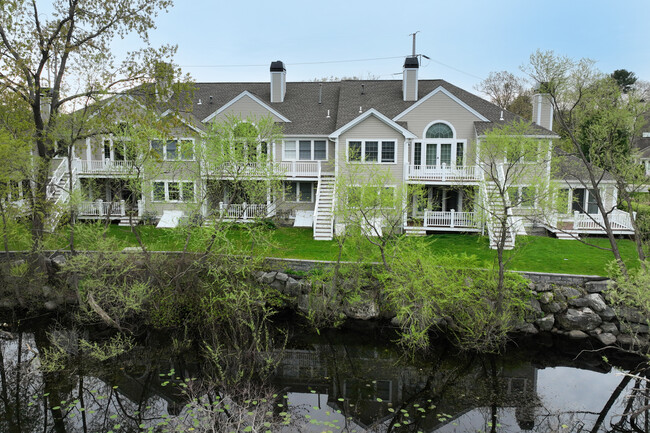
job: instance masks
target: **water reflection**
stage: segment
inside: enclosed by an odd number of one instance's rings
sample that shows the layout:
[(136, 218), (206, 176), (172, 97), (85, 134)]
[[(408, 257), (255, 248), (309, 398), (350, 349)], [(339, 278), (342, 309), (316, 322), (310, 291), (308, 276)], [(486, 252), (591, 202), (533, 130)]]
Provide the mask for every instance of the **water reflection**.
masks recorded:
[[(338, 332), (315, 336), (300, 336), (291, 340), (268, 390), (269, 422), (279, 421), (272, 431), (443, 432), (560, 432), (646, 431), (648, 395), (642, 371), (635, 371), (636, 377), (617, 375), (599, 352), (582, 352), (572, 344), (540, 345), (538, 340), (532, 347), (512, 349), (500, 357), (459, 353), (443, 344), (424, 360), (410, 360), (386, 340), (367, 334)], [(194, 425), (197, 431), (222, 431), (196, 422), (192, 415), (194, 397), (211, 406), (222, 400), (231, 413), (240, 407), (244, 426), (250, 420), (252, 399), (229, 398), (229, 390), (210, 388), (206, 362), (197, 352), (172, 352), (169, 341), (152, 334), (145, 337), (126, 354), (109, 360), (96, 359), (77, 343), (80, 338), (102, 340), (95, 332), (62, 330), (51, 332), (40, 329), (33, 333), (20, 331), (2, 334), (0, 344), (0, 431), (12, 433), (37, 432), (115, 432), (164, 431), (168, 428)], [(53, 340), (67, 342), (65, 359), (53, 359)], [(611, 360), (621, 368), (629, 370), (637, 366), (639, 358)], [(280, 422), (288, 411), (293, 418), (288, 427)], [(637, 410), (638, 416), (620, 417)], [(38, 355), (49, 353), (44, 362)]]

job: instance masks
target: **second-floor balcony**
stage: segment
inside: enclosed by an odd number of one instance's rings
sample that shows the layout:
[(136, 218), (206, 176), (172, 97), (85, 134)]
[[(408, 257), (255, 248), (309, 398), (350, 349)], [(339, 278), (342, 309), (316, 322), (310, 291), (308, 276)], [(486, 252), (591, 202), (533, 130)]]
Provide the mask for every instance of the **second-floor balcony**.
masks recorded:
[(211, 175), (227, 178), (243, 176), (260, 177), (267, 177), (271, 175), (288, 177), (293, 178), (318, 178), (323, 174), (334, 174), (334, 166), (332, 162), (326, 161), (283, 161), (279, 162), (257, 162), (237, 163), (223, 164), (218, 167), (214, 167), (206, 166), (206, 171)]
[(74, 168), (76, 168), (78, 174), (82, 175), (87, 174), (128, 174), (134, 169), (133, 161), (125, 160), (112, 160), (108, 159), (100, 160), (85, 160), (77, 159), (73, 161)]
[(478, 182), (481, 178), (481, 173), (477, 166), (454, 166), (443, 163), (439, 165), (414, 165), (412, 164), (407, 166), (407, 180), (412, 181), (435, 182)]

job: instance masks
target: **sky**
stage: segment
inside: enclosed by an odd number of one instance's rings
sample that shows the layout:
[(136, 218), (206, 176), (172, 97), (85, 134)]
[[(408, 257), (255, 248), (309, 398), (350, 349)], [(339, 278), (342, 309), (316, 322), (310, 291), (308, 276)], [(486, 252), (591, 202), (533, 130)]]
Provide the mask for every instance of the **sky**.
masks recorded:
[[(597, 67), (606, 73), (620, 68), (632, 71), (641, 79), (650, 80), (650, 37), (646, 29), (650, 20), (650, 0), (630, 0), (623, 2), (593, 0), (535, 1), (523, 0), (383, 1), (333, 0), (316, 2), (310, 1), (255, 0), (222, 2), (203, 0), (176, 0), (174, 7), (156, 19), (157, 27), (150, 35), (152, 45), (177, 44), (178, 51), (175, 61), (198, 82), (215, 81), (268, 81), (270, 61), (281, 60), (285, 62), (288, 81), (305, 81), (326, 77), (358, 76), (364, 78), (401, 79), (403, 60), (412, 50), (411, 33), (418, 31), (416, 51), (432, 59), (422, 61), (420, 79), (442, 78), (470, 91), (492, 71), (506, 70), (523, 75), (519, 69), (536, 49), (547, 50), (574, 58), (587, 57), (597, 61)], [(134, 38), (114, 41), (113, 48), (116, 55), (140, 45)]]

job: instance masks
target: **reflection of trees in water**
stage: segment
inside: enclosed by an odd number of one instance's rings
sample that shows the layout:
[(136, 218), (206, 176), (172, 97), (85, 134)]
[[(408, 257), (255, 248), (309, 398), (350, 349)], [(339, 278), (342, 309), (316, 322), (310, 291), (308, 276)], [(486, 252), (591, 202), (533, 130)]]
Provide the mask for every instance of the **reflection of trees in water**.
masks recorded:
[(55, 433), (109, 431), (119, 424), (121, 431), (139, 431), (138, 425), (159, 420), (165, 409), (164, 400), (147, 392), (156, 367), (156, 359), (139, 359), (149, 372), (136, 380), (144, 379), (139, 392), (134, 393), (114, 384), (137, 379), (128, 377), (128, 361), (123, 368), (113, 363), (95, 363), (78, 348), (56, 369), (45, 369), (37, 355), (52, 348), (51, 336), (40, 330), (32, 335), (18, 331), (14, 339), (0, 341), (0, 382), (2, 386), (0, 393), (0, 430), (12, 433), (51, 432)]
[[(555, 411), (544, 408), (536, 392), (536, 369), (527, 361), (505, 357), (457, 353), (444, 348), (431, 352), (426, 360), (405, 362), (390, 346), (370, 343), (352, 344), (336, 336), (286, 351), (276, 384), (290, 386), (284, 391), (309, 392), (314, 390), (327, 395), (332, 414), (340, 411), (340, 431), (378, 432), (453, 431), (455, 422), (459, 431), (468, 426), (466, 417), (473, 416), (481, 431), (588, 432), (648, 432), (650, 396), (645, 370), (637, 369), (624, 376), (610, 396), (602, 396), (603, 406), (601, 412)], [(130, 354), (101, 363), (82, 350), (82, 345), (71, 343), (80, 336), (70, 331), (67, 356), (58, 369), (46, 370), (36, 355), (53, 348), (54, 335), (39, 329), (34, 335), (17, 332), (12, 339), (0, 340), (0, 431), (11, 433), (52, 432), (56, 433), (108, 431), (119, 425), (121, 431), (139, 431), (141, 425), (156, 426), (161, 423), (176, 427), (202, 426), (195, 431), (218, 431), (226, 426), (238, 428), (253, 424), (261, 428), (269, 422), (278, 427), (277, 431), (296, 431), (295, 421), (309, 412), (288, 406), (282, 394), (262, 384), (245, 383), (238, 390), (221, 387), (206, 378), (206, 359), (189, 360), (185, 357), (150, 347), (135, 346)], [(181, 392), (185, 383), (193, 390), (188, 396)], [(295, 422), (289, 427), (281, 427), (284, 422)]]

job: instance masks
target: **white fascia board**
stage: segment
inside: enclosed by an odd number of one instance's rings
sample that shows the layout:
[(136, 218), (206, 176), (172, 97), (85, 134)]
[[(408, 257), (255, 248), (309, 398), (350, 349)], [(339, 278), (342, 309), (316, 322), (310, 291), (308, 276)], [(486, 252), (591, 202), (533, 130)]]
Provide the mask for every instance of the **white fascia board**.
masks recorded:
[(394, 121), (373, 108), (354, 119), (329, 135), (329, 139), (333, 140), (337, 138), (346, 131), (357, 125), (365, 120), (370, 116), (374, 116), (381, 121), (399, 132), (406, 138), (414, 139), (418, 137), (408, 130), (402, 127)]
[[(522, 136), (527, 138), (544, 139), (549, 139), (549, 140), (562, 138), (558, 135), (524, 135)], [(481, 135), (477, 135), (477, 138), (485, 138), (488, 136), (484, 134)]]
[(397, 121), (410, 112), (438, 93), (441, 92), (481, 120), (484, 121), (489, 121), (489, 120), (443, 87), (442, 85), (441, 85), (421, 99), (399, 114), (392, 120)]
[(132, 101), (138, 105), (143, 109), (146, 110), (147, 108), (139, 101), (132, 96), (127, 94), (118, 94), (111, 97), (110, 97), (108, 102), (106, 103), (104, 107), (101, 107), (98, 111), (91, 114), (90, 117), (91, 118), (95, 117), (99, 111), (112, 105), (115, 101), (119, 99), (126, 98)]
[(243, 98), (248, 97), (252, 99), (257, 103), (270, 112), (279, 118), (284, 122), (290, 123), (291, 121), (287, 118), (265, 103), (257, 97), (248, 91), (244, 91), (236, 97), (227, 103), (204, 119), (202, 120), (203, 124), (209, 121), (226, 110), (231, 106)]

